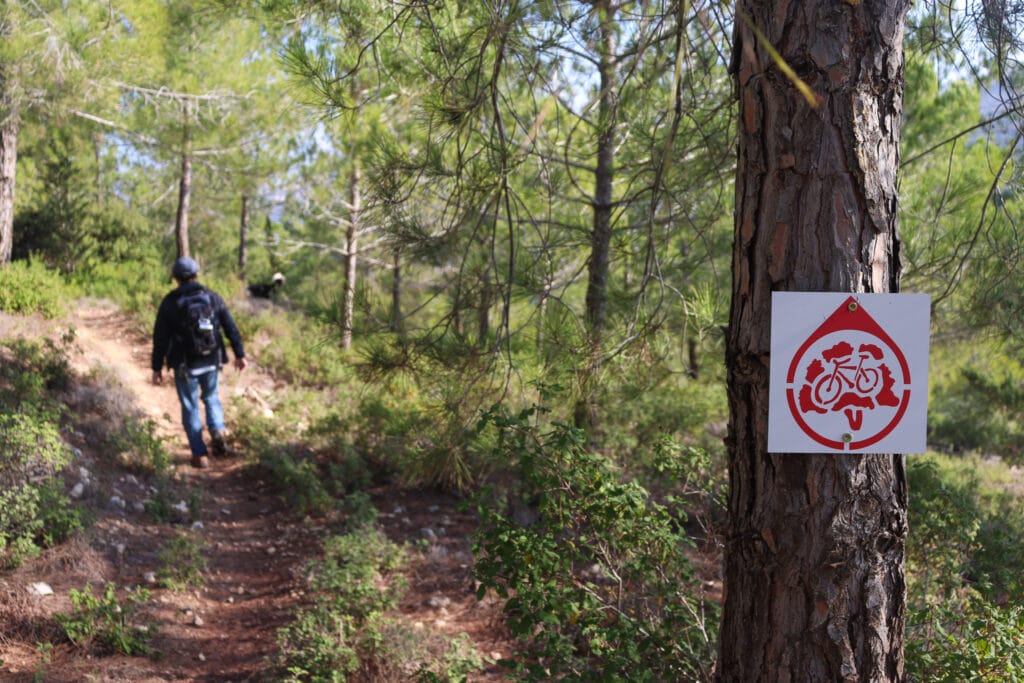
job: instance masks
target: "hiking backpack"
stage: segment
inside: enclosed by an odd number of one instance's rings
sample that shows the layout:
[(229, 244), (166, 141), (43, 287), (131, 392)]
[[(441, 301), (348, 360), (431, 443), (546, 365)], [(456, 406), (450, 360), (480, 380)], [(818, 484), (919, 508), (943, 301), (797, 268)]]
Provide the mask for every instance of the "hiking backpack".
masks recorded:
[(179, 319), (186, 358), (191, 360), (210, 355), (218, 349), (218, 329), (217, 318), (210, 295), (205, 289), (199, 289), (193, 292), (180, 296), (177, 302)]

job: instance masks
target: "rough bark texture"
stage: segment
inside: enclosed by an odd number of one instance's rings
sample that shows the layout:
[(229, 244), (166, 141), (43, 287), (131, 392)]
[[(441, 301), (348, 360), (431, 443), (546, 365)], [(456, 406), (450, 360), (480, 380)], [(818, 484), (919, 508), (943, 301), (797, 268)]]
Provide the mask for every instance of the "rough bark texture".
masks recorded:
[(0, 267), (10, 262), (13, 244), (13, 232), (15, 185), (16, 164), (17, 156), (18, 122), (15, 116), (9, 115), (7, 119), (0, 124)]
[(592, 200), (593, 216), (590, 253), (588, 264), (588, 282), (585, 297), (587, 331), (589, 336), (589, 351), (581, 377), (580, 398), (576, 405), (574, 419), (576, 425), (593, 433), (599, 429), (598, 420), (596, 390), (598, 384), (607, 312), (608, 282), (611, 248), (614, 176), (614, 160), (618, 99), (616, 56), (616, 36), (614, 13), (617, 6), (607, 0), (596, 0), (593, 4), (599, 19), (599, 60), (598, 67), (601, 87), (598, 105), (598, 121), (594, 196)]
[[(733, 295), (728, 336), (730, 519), (726, 556), (724, 608), (718, 678), (729, 682), (782, 681), (905, 681), (902, 653), (906, 595), (904, 565), (907, 497), (904, 459), (895, 455), (767, 454), (767, 430), (771, 291), (891, 292), (898, 290), (899, 264), (896, 228), (898, 147), (903, 85), (902, 31), (907, 0), (822, 1), (742, 0), (737, 5), (734, 67), (739, 99), (739, 140), (736, 197)], [(750, 24), (756, 26), (818, 98), (812, 108), (758, 40)]]

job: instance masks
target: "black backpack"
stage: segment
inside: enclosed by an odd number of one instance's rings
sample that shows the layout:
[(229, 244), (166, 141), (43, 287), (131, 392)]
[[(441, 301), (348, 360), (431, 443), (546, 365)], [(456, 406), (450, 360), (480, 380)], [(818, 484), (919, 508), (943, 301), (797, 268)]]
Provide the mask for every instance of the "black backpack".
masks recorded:
[(219, 326), (211, 297), (207, 290), (201, 288), (179, 297), (177, 302), (180, 334), (183, 341), (186, 359), (191, 360), (210, 355), (218, 349)]

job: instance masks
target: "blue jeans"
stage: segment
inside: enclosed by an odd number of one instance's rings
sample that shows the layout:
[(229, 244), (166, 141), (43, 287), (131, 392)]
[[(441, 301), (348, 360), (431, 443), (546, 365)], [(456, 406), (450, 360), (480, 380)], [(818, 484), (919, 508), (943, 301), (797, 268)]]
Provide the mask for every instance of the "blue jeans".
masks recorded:
[(182, 421), (193, 457), (207, 454), (207, 448), (202, 437), (203, 426), (199, 402), (201, 399), (205, 406), (206, 424), (210, 431), (225, 429), (223, 411), (218, 392), (218, 370), (214, 369), (201, 375), (193, 376), (181, 372), (175, 371), (175, 382), (182, 411)]

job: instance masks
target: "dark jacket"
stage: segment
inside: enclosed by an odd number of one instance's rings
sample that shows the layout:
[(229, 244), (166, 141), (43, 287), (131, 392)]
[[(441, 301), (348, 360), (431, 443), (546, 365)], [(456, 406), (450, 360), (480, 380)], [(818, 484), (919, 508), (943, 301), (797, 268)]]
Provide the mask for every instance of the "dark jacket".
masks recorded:
[(177, 303), (179, 297), (205, 288), (194, 280), (183, 283), (165, 296), (159, 307), (154, 327), (151, 367), (154, 372), (161, 371), (165, 363), (168, 368), (174, 370), (184, 365), (194, 368), (209, 366), (220, 366), (228, 361), (223, 336), (227, 336), (236, 359), (245, 357), (244, 348), (239, 331), (223, 300), (217, 293), (207, 289), (221, 332), (218, 336), (218, 350), (204, 357), (185, 359), (184, 342), (181, 336), (182, 323)]

